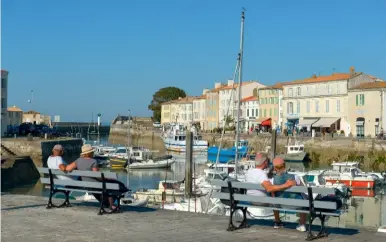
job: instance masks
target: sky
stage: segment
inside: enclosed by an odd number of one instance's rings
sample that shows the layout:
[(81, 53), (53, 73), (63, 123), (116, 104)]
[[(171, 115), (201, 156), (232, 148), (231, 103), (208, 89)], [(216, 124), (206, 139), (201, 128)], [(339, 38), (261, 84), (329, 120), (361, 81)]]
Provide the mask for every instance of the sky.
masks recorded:
[[(92, 114), (101, 113), (103, 122), (112, 120), (117, 114), (126, 115), (129, 108), (134, 116), (152, 116), (147, 108), (154, 92), (163, 87), (176, 86), (186, 91), (188, 95), (201, 95), (203, 88), (214, 88), (214, 82), (225, 82), (231, 78), (235, 69), (240, 40), (240, 20), (242, 8), (246, 8), (243, 71), (243, 81), (256, 80), (266, 85), (309, 77), (313, 74), (328, 75), (334, 72), (348, 72), (351, 65), (361, 71), (386, 80), (386, 0), (363, 1), (359, 0), (331, 0), (319, 1), (297, 0), (244, 1), (218, 0), (151, 0), (33, 0), (1, 0), (1, 68), (9, 71), (8, 106), (16, 105), (25, 110), (32, 109), (48, 115), (60, 115), (62, 121), (90, 121)], [(33, 103), (27, 103), (31, 96), (31, 90), (35, 90)]]

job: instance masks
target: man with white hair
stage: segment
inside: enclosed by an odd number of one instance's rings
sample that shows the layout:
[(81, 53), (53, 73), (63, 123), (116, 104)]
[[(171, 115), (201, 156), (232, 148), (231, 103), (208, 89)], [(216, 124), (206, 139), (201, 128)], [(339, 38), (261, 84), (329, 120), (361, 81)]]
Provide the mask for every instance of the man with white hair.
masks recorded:
[[(64, 150), (62, 145), (58, 144), (54, 146), (52, 150), (52, 155), (48, 158), (47, 163), (48, 168), (53, 169), (59, 169), (63, 171), (65, 171), (66, 163), (63, 159), (62, 157), (64, 153)], [(58, 180), (59, 179), (66, 180), (72, 180), (77, 179), (76, 177), (66, 176), (61, 175), (57, 175)]]

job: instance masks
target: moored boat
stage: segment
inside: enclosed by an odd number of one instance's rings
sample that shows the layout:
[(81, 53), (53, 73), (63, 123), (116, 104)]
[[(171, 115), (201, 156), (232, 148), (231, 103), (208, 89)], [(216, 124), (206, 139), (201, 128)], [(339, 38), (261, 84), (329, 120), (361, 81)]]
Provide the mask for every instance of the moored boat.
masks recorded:
[(166, 155), (164, 156), (158, 157), (151, 159), (146, 160), (141, 162), (136, 162), (132, 163), (127, 166), (128, 169), (146, 169), (163, 168), (167, 168), (171, 167), (172, 164), (175, 163), (175, 159), (170, 155)]
[[(230, 148), (221, 148), (220, 151), (218, 146), (211, 146), (213, 147), (209, 147), (207, 152), (208, 154), (208, 160), (213, 161), (211, 162), (216, 162), (217, 155), (219, 154), (219, 162), (221, 163), (225, 163), (235, 158), (236, 152), (236, 147), (234, 146)], [(246, 140), (240, 140), (237, 145), (238, 159), (240, 159), (247, 156), (248, 151), (248, 141)]]
[[(182, 126), (184, 125), (176, 124), (175, 125), (171, 125), (164, 133), (162, 137), (164, 142), (165, 148), (165, 149), (169, 151), (180, 152), (185, 152), (186, 150), (186, 132), (183, 130), (186, 129)], [(202, 136), (197, 134), (196, 128), (192, 127), (191, 130), (193, 133), (193, 151), (206, 151), (208, 148), (208, 142), (204, 140), (202, 140)]]

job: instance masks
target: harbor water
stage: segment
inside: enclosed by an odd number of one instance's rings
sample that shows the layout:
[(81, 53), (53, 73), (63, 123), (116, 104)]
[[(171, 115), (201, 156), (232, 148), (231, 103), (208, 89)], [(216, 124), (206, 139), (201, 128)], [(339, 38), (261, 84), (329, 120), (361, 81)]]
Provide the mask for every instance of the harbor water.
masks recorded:
[[(349, 201), (348, 212), (341, 217), (344, 227), (355, 228), (363, 228), (376, 229), (382, 225), (386, 225), (386, 198), (384, 190), (380, 190), (375, 193), (364, 193), (360, 196), (352, 197)], [(177, 154), (169, 153), (177, 159), (170, 169), (152, 169), (136, 170), (110, 169), (118, 174), (118, 179), (128, 186), (134, 192), (140, 189), (157, 189), (160, 181), (165, 180), (175, 180), (182, 181), (185, 177), (185, 154)], [(45, 189), (40, 182), (27, 186), (14, 188), (5, 192), (16, 194), (25, 194), (37, 196), (48, 196), (49, 189)], [(194, 174), (199, 175), (203, 174), (203, 170), (207, 168), (206, 162), (207, 160), (206, 152), (193, 154), (193, 161), (194, 165), (193, 170)], [(163, 144), (158, 142), (156, 143), (143, 142), (144, 146), (153, 150), (155, 155), (161, 156), (167, 153), (163, 148)], [(88, 136), (86, 142), (95, 143), (100, 143), (108, 145), (108, 136), (98, 137)], [(102, 168), (105, 170), (109, 170), (109, 168)], [(113, 145), (120, 145), (116, 143)]]

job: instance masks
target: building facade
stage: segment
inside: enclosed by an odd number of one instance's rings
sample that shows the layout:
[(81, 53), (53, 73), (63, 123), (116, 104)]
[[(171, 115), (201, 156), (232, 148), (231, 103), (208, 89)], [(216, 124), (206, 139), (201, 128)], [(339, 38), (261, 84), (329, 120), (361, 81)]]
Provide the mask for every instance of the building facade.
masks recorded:
[(1, 136), (4, 136), (7, 130), (7, 122), (8, 124), (7, 117), (7, 108), (8, 102), (7, 104), (8, 96), (8, 71), (4, 70), (1, 70)]
[(219, 88), (221, 88), (221, 83), (216, 83), (215, 85), (215, 89), (212, 90), (207, 93), (206, 96), (205, 104), (206, 108), (206, 115), (205, 124), (206, 130), (212, 130), (219, 127), (219, 114), (218, 110), (219, 106)]
[(257, 124), (264, 126), (261, 124), (265, 124), (270, 128), (280, 130), (282, 129), (283, 117), (283, 110), (282, 106), (283, 98), (283, 88), (282, 84), (275, 84), (275, 85), (267, 87), (260, 88), (258, 92), (259, 99), (260, 115), (259, 119), (257, 120)]
[(369, 137), (367, 136), (376, 137), (385, 127), (385, 122), (386, 118), (385, 105), (386, 82), (373, 82), (371, 83), (365, 83), (349, 89), (348, 96), (348, 109), (350, 132), (354, 137)]
[(176, 122), (182, 125), (189, 127), (193, 122), (193, 101), (195, 97), (186, 97), (184, 98), (179, 98), (179, 99), (167, 102), (161, 105), (161, 123), (163, 124), (170, 123), (174, 123)]
[(291, 130), (297, 128), (305, 131), (309, 131), (313, 128), (320, 132), (336, 130), (337, 131), (342, 131), (348, 136), (350, 129), (348, 118), (348, 88), (358, 85), (362, 83), (375, 82), (373, 78), (363, 73), (356, 73), (354, 68), (350, 68), (350, 73), (335, 73), (329, 76), (318, 76), (314, 75), (306, 79), (283, 83), (283, 110), (284, 128)]
[(206, 95), (209, 90), (204, 88), (203, 95), (199, 97), (193, 99), (193, 123), (195, 124), (199, 124), (201, 130), (206, 130), (206, 122), (205, 124), (206, 118)]
[(15, 125), (20, 125), (23, 121), (23, 111), (19, 108), (16, 106), (12, 106), (14, 107), (8, 107), (7, 112), (7, 124), (10, 125), (14, 126)]
[[(223, 85), (219, 90), (219, 106), (218, 110), (219, 114), (219, 122), (220, 127), (223, 127), (227, 114), (233, 119), (235, 120), (237, 115), (237, 105), (238, 95), (237, 90), (238, 84), (235, 84), (233, 80), (228, 80), (227, 85)], [(254, 89), (258, 89), (264, 87), (264, 85), (256, 81), (250, 81), (246, 82), (242, 82), (240, 90), (241, 94), (241, 99), (248, 97), (253, 96)]]
[(36, 111), (30, 110), (31, 111), (24, 112), (23, 115), (23, 122), (37, 124), (44, 124), (50, 126), (52, 125), (51, 118), (51, 116), (47, 115), (43, 115), (40, 113)]
[(249, 97), (243, 98), (241, 102), (242, 110), (242, 118), (244, 121), (244, 132), (247, 132), (251, 130), (254, 131), (257, 124), (257, 119), (259, 119), (259, 102), (257, 97), (255, 96), (251, 96)]

